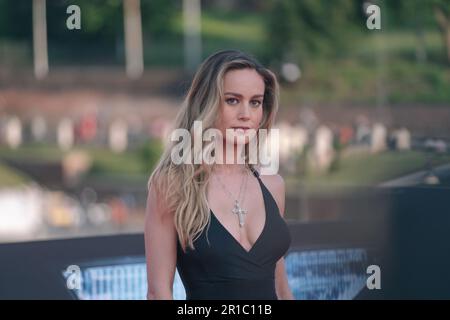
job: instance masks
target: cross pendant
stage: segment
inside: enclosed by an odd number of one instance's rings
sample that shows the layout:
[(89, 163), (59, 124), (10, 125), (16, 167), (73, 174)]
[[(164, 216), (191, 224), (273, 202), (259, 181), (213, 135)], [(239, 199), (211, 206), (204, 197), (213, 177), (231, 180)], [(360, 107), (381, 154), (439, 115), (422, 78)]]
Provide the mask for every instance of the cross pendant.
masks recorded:
[(243, 215), (247, 213), (246, 210), (242, 209), (239, 205), (239, 203), (236, 199), (234, 205), (232, 212), (238, 215), (239, 221), (240, 228), (244, 226), (244, 217)]

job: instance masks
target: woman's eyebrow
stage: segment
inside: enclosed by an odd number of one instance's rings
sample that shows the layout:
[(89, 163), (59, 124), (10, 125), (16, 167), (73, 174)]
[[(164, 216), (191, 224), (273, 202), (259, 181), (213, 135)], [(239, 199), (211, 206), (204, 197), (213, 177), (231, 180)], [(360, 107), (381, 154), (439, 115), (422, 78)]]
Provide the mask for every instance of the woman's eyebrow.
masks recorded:
[[(224, 95), (232, 95), (240, 98), (244, 97), (241, 94), (237, 93), (229, 92), (225, 92)], [(265, 96), (262, 94), (258, 94), (251, 97), (254, 98), (260, 98)]]

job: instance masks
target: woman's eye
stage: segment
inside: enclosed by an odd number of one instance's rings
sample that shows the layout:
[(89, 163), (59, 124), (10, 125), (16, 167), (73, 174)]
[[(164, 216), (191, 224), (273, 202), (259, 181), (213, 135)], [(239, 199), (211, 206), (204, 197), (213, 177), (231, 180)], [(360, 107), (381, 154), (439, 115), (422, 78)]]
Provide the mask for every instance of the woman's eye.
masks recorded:
[(261, 101), (257, 100), (253, 100), (252, 102), (251, 100), (251, 105), (255, 107), (259, 107), (261, 105)]
[(226, 100), (227, 104), (234, 105), (238, 103), (238, 100), (234, 98), (229, 98), (227, 99)]

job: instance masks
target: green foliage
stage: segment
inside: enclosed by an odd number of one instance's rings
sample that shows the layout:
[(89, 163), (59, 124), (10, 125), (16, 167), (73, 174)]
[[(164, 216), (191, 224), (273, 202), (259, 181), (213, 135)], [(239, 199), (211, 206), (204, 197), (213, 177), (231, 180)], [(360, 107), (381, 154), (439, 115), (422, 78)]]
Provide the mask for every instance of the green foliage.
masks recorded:
[(319, 0), (289, 1), (290, 0), (273, 0), (268, 14), (267, 33), (267, 38), (273, 43), (268, 54), (278, 60), (289, 59), (298, 62), (311, 59), (320, 56), (326, 57), (333, 56), (339, 56), (340, 52), (345, 51), (350, 43), (349, 40), (357, 36), (358, 31), (357, 24), (362, 21), (361, 13), (354, 0), (337, 0), (333, 1)]
[[(68, 16), (66, 9), (70, 4), (79, 5), (81, 12), (81, 19), (82, 29), (77, 35), (78, 41), (86, 41), (90, 40), (103, 41), (114, 41), (119, 37), (123, 38), (124, 22), (123, 0), (63, 0), (59, 1), (47, 1), (47, 18), (49, 26), (55, 26), (55, 28), (49, 28), (49, 38), (58, 39), (72, 35), (73, 31), (68, 31), (65, 27), (66, 20)], [(172, 31), (170, 23), (171, 16), (174, 14), (176, 1), (154, 0), (141, 0), (141, 19), (143, 23), (143, 35), (157, 38), (170, 35)]]
[(448, 17), (450, 14), (450, 1), (446, 0), (431, 0), (431, 3), (435, 6), (444, 11), (444, 12)]
[(145, 173), (149, 174), (156, 164), (162, 153), (163, 149), (162, 143), (158, 140), (150, 140), (140, 147), (138, 151), (138, 156), (141, 162), (142, 168)]
[(8, 38), (18, 40), (18, 39), (23, 40), (29, 38), (31, 44), (32, 24), (32, 1), (24, 1), (6, 0), (2, 0), (0, 3), (0, 38)]
[[(85, 146), (78, 146), (72, 151), (78, 151), (85, 152), (92, 160), (92, 166), (89, 171), (89, 175), (128, 175), (132, 176), (141, 175), (148, 175), (150, 171), (154, 166), (162, 153), (162, 144), (156, 140), (151, 140), (136, 149), (121, 153), (115, 153), (108, 149), (103, 147)], [(24, 160), (40, 162), (51, 162), (56, 163), (61, 162), (67, 153), (60, 150), (57, 146), (41, 144), (26, 144), (17, 149), (13, 150), (7, 147), (0, 147), (0, 159), (17, 160)], [(0, 174), (0, 178), (4, 176), (9, 178), (13, 176), (9, 171), (4, 170)]]
[(380, 2), (382, 6), (382, 10), (386, 13), (385, 22), (390, 28), (403, 29), (415, 31), (413, 30), (419, 27), (427, 29), (435, 27), (435, 19), (433, 15), (433, 8), (432, 1), (417, 0), (397, 1), (384, 0)]
[(396, 60), (390, 64), (388, 76), (388, 85), (390, 93), (390, 101), (395, 102), (423, 102), (440, 103), (450, 101), (450, 92), (449, 88), (450, 78), (450, 71), (442, 69), (440, 65), (429, 63), (425, 65), (412, 64), (407, 61)]
[[(123, 64), (125, 59), (124, 54), (124, 23), (123, 0), (52, 0), (46, 2), (46, 9), (49, 59), (52, 65), (82, 65), (99, 64), (106, 65)], [(0, 49), (5, 42), (5, 48), (3, 52), (16, 52), (12, 50), (19, 45), (22, 50), (18, 56), (28, 57), (30, 64), (32, 60), (32, 0), (0, 0)], [(151, 44), (149, 51), (154, 49), (155, 41), (172, 39), (178, 36), (174, 27), (174, 17), (181, 9), (181, 1), (173, 0), (141, 0), (141, 14), (144, 45)], [(69, 16), (66, 11), (70, 5), (79, 5), (81, 12), (81, 30), (69, 30), (66, 26), (66, 22)], [(13, 59), (7, 57), (4, 61), (8, 63)], [(179, 38), (175, 40), (182, 43), (182, 39)], [(2, 49), (0, 50), (0, 59), (2, 59)], [(174, 51), (171, 47), (169, 52)], [(22, 60), (22, 64), (27, 62)]]
[[(377, 94), (377, 76), (381, 74), (389, 102), (449, 102), (448, 86), (449, 76), (443, 33), (439, 32), (436, 9), (449, 18), (450, 0), (373, 0), (382, 10), (382, 32), (368, 31), (366, 27), (366, 16), (363, 9), (364, 0), (313, 0), (215, 1), (202, 2), (202, 39), (203, 57), (223, 48), (234, 48), (250, 52), (275, 71), (279, 71), (280, 62), (289, 61), (299, 64), (302, 74), (299, 82), (283, 89), (282, 99), (286, 102), (297, 105), (304, 102), (374, 102)], [(47, 0), (47, 12), (49, 56), (51, 65), (93, 65), (124, 64), (123, 21), (123, 0)], [(146, 67), (182, 68), (184, 61), (182, 0), (141, 0), (141, 7), (144, 41), (144, 56)], [(0, 0), (0, 60), (7, 65), (32, 65), (32, 13), (32, 0)], [(71, 4), (80, 5), (82, 18), (82, 30), (68, 30), (65, 25), (67, 17), (66, 8)], [(383, 54), (383, 66), (379, 57)]]
[(119, 174), (126, 175), (136, 175), (142, 173), (141, 163), (136, 155), (132, 152), (127, 152), (118, 154), (114, 153), (108, 149), (104, 148), (88, 148), (90, 149), (85, 149), (91, 158), (93, 162), (89, 174), (96, 175), (115, 175)]
[(176, 31), (174, 25), (174, 19), (177, 13), (181, 11), (181, 1), (171, 0), (141, 0), (141, 12), (143, 25), (144, 35), (153, 39), (172, 38), (176, 36)]
[(372, 154), (368, 153), (342, 156), (339, 161), (339, 166), (332, 172), (320, 175), (314, 175), (308, 174), (302, 178), (303, 184), (309, 188), (335, 187), (342, 186), (368, 186), (373, 185), (405, 175), (413, 172), (426, 169), (428, 161), (432, 160), (434, 165), (438, 165), (445, 164), (450, 162), (450, 156), (446, 154), (444, 155), (435, 155), (423, 152), (415, 151), (406, 151), (402, 152), (396, 151), (388, 151), (377, 154)]

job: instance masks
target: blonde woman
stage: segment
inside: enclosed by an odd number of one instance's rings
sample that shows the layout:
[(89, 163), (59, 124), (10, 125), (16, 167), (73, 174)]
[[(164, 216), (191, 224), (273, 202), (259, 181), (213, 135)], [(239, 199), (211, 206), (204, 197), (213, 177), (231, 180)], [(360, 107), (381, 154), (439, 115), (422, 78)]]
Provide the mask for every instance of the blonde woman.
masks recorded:
[[(148, 280), (148, 299), (173, 299), (172, 289), (175, 272), (177, 268), (186, 290), (187, 299), (294, 299), (288, 284), (283, 258), (290, 245), (289, 230), (283, 218), (285, 191), (283, 178), (278, 175), (260, 175), (258, 164), (251, 164), (249, 160), (249, 139), (229, 139), (226, 134), (228, 129), (238, 136), (249, 130), (271, 129), (278, 106), (278, 85), (275, 75), (251, 57), (239, 51), (228, 50), (215, 53), (206, 59), (198, 69), (183, 105), (175, 121), (175, 128), (188, 130), (194, 137), (194, 121), (201, 121), (203, 130), (214, 127), (223, 135), (223, 149), (214, 152), (226, 159), (226, 154), (244, 144), (244, 163), (237, 161), (238, 152), (233, 153), (232, 161), (218, 161), (212, 164), (189, 162), (180, 164), (174, 163), (173, 154), (176, 142), (168, 143), (160, 160), (149, 180), (145, 232), (145, 242)], [(208, 142), (203, 142), (203, 147), (207, 147)]]

